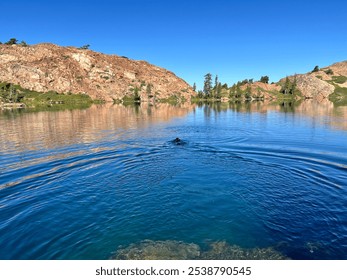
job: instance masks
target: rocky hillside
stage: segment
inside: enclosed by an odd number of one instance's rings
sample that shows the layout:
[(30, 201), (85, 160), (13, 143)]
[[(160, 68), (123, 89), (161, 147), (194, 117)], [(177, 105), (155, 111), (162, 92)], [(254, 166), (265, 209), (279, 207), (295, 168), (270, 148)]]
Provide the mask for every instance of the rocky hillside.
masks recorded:
[(173, 98), (190, 100), (191, 95), (195, 94), (191, 86), (171, 72), (143, 61), (137, 61), (115, 55), (107, 55), (84, 49), (79, 49), (72, 47), (62, 47), (52, 44), (40, 44), (32, 46), (8, 45), (0, 45), (0, 82), (7, 82), (20, 85), (22, 88), (40, 92), (55, 91), (61, 93), (82, 93), (87, 94), (93, 98), (108, 101), (119, 100), (126, 96), (131, 97), (138, 95), (144, 101), (150, 99), (164, 99)]
[[(306, 98), (310, 98), (320, 100), (327, 98), (333, 94), (337, 96), (341, 95), (342, 96), (347, 95), (347, 61), (343, 61), (324, 68), (318, 68), (311, 72), (305, 74), (301, 74), (288, 77), (292, 81), (296, 80), (297, 88), (302, 94)], [(278, 82), (283, 84), (285, 82), (285, 78)]]

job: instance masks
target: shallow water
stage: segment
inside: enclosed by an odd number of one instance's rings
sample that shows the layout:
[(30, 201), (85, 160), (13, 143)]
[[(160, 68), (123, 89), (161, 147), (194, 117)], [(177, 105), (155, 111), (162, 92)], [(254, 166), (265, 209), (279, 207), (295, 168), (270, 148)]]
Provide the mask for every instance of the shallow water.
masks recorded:
[[(88, 109), (29, 113), (24, 111), (0, 112), (0, 259), (107, 259), (113, 256), (117, 249), (140, 244), (144, 240), (170, 240), (177, 242), (193, 243), (205, 249), (213, 242), (223, 242), (244, 248), (274, 248), (291, 259), (347, 259), (347, 107), (334, 107), (330, 102), (318, 103), (308, 101), (295, 106), (291, 104), (272, 105), (260, 103), (244, 105), (236, 104), (192, 105), (174, 106), (162, 104), (156, 106), (124, 107), (120, 105), (95, 105)], [(182, 140), (182, 146), (172, 142), (177, 136)]]

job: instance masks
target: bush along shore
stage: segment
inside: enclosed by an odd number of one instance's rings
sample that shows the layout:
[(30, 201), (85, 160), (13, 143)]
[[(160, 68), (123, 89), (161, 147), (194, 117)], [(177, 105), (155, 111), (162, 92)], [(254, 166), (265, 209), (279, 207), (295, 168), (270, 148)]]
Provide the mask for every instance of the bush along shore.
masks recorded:
[(61, 109), (84, 108), (88, 108), (91, 104), (103, 102), (98, 100), (92, 100), (91, 97), (86, 94), (58, 93), (53, 91), (45, 92), (47, 93), (33, 91), (21, 88), (19, 85), (15, 85), (10, 83), (6, 83), (2, 82), (0, 85), (0, 108), (4, 109), (23, 108), (33, 109), (37, 110), (48, 109)]

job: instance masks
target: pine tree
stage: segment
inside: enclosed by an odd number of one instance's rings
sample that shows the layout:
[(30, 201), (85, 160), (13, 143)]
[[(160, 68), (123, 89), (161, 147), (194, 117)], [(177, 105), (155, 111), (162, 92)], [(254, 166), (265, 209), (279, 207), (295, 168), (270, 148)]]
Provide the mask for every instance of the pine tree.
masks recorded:
[(216, 98), (221, 98), (222, 86), (222, 85), (219, 81), (216, 89)]
[(16, 38), (12, 38), (7, 42), (4, 44), (11, 45), (17, 44), (18, 40)]
[(269, 80), (269, 77), (267, 76), (263, 76), (260, 78), (260, 82), (268, 84)]
[(236, 86), (236, 92), (235, 96), (236, 98), (240, 98), (242, 94), (242, 91), (240, 87), (240, 86), (239, 82)]
[(291, 86), (291, 94), (295, 94), (295, 92), (297, 84), (297, 79), (295, 74), (294, 79), (294, 80)]
[(320, 70), (318, 64), (317, 67), (316, 65), (312, 71), (313, 72), (318, 72)]
[(209, 73), (208, 73), (203, 77), (205, 78), (204, 82), (204, 86), (203, 91), (206, 97), (209, 97), (211, 95), (212, 87), (212, 75)]
[(283, 85), (282, 90), (283, 94), (289, 94), (290, 92), (290, 81), (288, 77), (287, 75), (284, 86)]
[(251, 99), (251, 88), (249, 84), (246, 89), (245, 95), (245, 99), (247, 100)]

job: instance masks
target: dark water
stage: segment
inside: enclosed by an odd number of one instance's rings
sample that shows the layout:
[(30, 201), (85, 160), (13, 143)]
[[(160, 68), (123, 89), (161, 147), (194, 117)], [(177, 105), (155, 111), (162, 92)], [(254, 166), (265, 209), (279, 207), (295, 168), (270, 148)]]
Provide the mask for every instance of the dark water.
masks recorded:
[[(202, 247), (209, 242), (224, 241), (244, 248), (273, 247), (292, 259), (347, 259), (347, 107), (335, 107), (327, 102), (320, 104), (306, 102), (294, 108), (291, 104), (273, 105), (258, 104), (244, 105), (187, 105), (179, 107), (167, 105), (132, 107), (101, 105), (82, 110), (27, 113), (20, 111), (0, 113), (0, 259), (109, 259), (117, 248), (146, 240), (173, 240), (194, 243)], [(177, 137), (184, 141), (181, 146), (170, 141)]]

